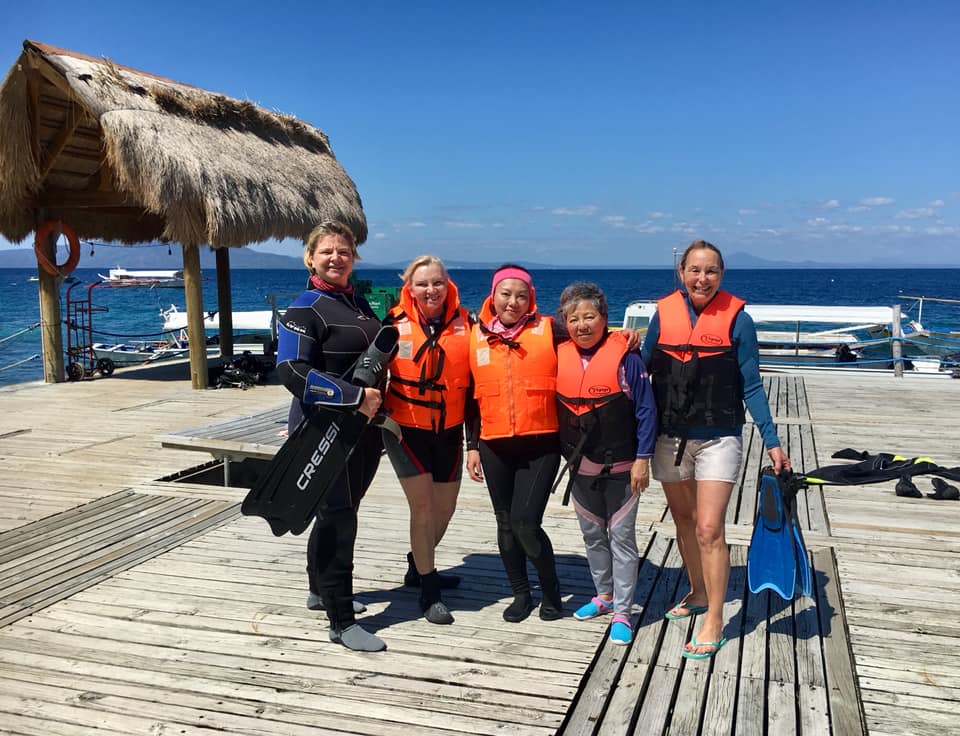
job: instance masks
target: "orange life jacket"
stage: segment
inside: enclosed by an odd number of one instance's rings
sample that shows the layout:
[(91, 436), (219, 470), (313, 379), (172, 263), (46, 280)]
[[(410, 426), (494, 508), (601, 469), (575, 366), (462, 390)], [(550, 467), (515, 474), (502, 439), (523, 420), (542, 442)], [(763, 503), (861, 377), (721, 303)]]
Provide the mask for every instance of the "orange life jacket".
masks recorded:
[(677, 291), (658, 301), (657, 309), (660, 333), (658, 347), (673, 358), (685, 362), (691, 360), (696, 352), (701, 358), (725, 352), (731, 348), (731, 334), (733, 322), (739, 312), (745, 305), (744, 301), (721, 289), (698, 316), (695, 324), (691, 325), (688, 305), (682, 293)]
[(444, 314), (435, 334), (422, 323), (414, 298), (406, 285), (401, 290), (399, 303), (388, 312), (388, 322), (392, 322), (399, 330), (398, 351), (390, 365), (390, 380), (384, 403), (386, 413), (402, 426), (438, 431), (463, 423), (466, 396), (470, 381), (468, 354), (470, 341), (468, 313), (460, 306), (458, 288), (449, 280)]
[(480, 310), (480, 322), (470, 332), (470, 368), (474, 381), (474, 392), (479, 405), (481, 420), (480, 438), (486, 440), (507, 437), (556, 432), (558, 428), (556, 402), (557, 355), (554, 344), (553, 319), (536, 313), (515, 338), (506, 341), (484, 330), (482, 325), (493, 319), (492, 299), (488, 297)]
[(651, 359), (650, 372), (659, 415), (660, 431), (685, 438), (688, 426), (739, 426), (745, 422), (742, 381), (735, 347), (731, 338), (734, 320), (745, 305), (744, 301), (721, 289), (697, 317), (696, 323), (692, 325), (687, 303), (682, 293), (677, 291), (658, 302), (659, 339)]
[(575, 343), (571, 340), (558, 345), (558, 374), (557, 389), (559, 432), (562, 454), (575, 468), (579, 463), (579, 458), (584, 455), (597, 463), (608, 465), (624, 460), (633, 460), (636, 454), (636, 421), (633, 401), (624, 393), (619, 380), (621, 363), (627, 352), (627, 339), (621, 332), (612, 332), (607, 336), (586, 365)]

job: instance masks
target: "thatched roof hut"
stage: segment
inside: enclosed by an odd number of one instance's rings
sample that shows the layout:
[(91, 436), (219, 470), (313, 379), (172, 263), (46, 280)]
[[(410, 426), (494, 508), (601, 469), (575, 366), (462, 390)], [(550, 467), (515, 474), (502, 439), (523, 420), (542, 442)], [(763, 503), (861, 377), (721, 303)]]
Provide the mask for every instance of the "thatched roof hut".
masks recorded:
[[(305, 238), (318, 222), (336, 218), (351, 227), (359, 243), (367, 239), (366, 221), (355, 185), (337, 161), (323, 132), (295, 118), (114, 63), (28, 40), (0, 87), (0, 234), (12, 241), (21, 241), (43, 222), (58, 221), (70, 226), (78, 239), (99, 239), (132, 244), (159, 240), (179, 242), (183, 249), (192, 384), (203, 389), (208, 383), (203, 323), (199, 247), (206, 244), (216, 249), (222, 353), (232, 355), (229, 248), (274, 238)], [(58, 274), (53, 262), (56, 229), (46, 228), (44, 243), (37, 243), (38, 257), (54, 273), (39, 271), (45, 381), (64, 380)]]
[(304, 122), (254, 105), (95, 58), (32, 41), (25, 41), (23, 52), (0, 87), (0, 234), (12, 241), (23, 241), (36, 227), (38, 210), (69, 223), (80, 237), (132, 243), (165, 240), (186, 244), (231, 247), (273, 238), (302, 238), (322, 219), (339, 219), (351, 227), (361, 243), (368, 232), (357, 188), (333, 155), (326, 134)]

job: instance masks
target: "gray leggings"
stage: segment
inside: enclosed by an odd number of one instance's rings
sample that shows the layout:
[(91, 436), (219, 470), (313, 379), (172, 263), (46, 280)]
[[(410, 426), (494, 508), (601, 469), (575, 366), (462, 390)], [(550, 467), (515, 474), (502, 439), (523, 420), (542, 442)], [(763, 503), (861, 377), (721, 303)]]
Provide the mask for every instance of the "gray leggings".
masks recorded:
[(630, 614), (636, 587), (639, 563), (635, 526), (637, 511), (637, 497), (631, 492), (629, 472), (604, 476), (589, 476), (577, 475), (573, 483), (572, 496), (584, 540), (587, 559), (597, 594), (612, 594), (614, 599), (614, 613)]

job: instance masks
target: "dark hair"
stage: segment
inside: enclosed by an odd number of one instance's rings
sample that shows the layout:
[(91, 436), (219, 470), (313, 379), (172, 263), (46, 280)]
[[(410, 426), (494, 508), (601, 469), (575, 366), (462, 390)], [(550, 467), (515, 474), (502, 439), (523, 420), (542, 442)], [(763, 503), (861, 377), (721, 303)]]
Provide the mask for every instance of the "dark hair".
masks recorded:
[(582, 301), (591, 302), (601, 316), (606, 320), (608, 316), (608, 307), (606, 298), (601, 288), (593, 282), (580, 281), (569, 285), (561, 292), (558, 314), (561, 322), (565, 322), (568, 311)]
[(684, 268), (688, 256), (693, 250), (704, 249), (709, 249), (716, 253), (721, 270), (725, 270), (723, 257), (719, 249), (711, 243), (702, 239), (699, 239), (692, 242), (685, 250), (680, 261), (680, 269)]

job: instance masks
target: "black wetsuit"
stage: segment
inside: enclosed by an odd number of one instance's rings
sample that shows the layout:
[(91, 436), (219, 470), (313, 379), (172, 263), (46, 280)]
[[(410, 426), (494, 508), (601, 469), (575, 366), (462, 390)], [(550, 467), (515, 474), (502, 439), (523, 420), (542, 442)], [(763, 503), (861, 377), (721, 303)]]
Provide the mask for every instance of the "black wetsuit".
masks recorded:
[[(290, 430), (297, 426), (305, 413), (319, 408), (355, 410), (363, 399), (363, 389), (350, 383), (347, 379), (356, 360), (372, 342), (381, 325), (365, 299), (345, 293), (308, 289), (289, 307), (278, 325), (277, 371), (282, 383), (294, 395), (288, 421)], [(317, 516), (308, 542), (307, 563), (310, 590), (320, 595), (333, 627), (341, 631), (354, 623), (352, 578), (354, 547), (357, 531), (357, 509), (376, 472), (382, 450), (381, 430), (368, 426), (347, 463), (346, 470), (331, 487)]]

